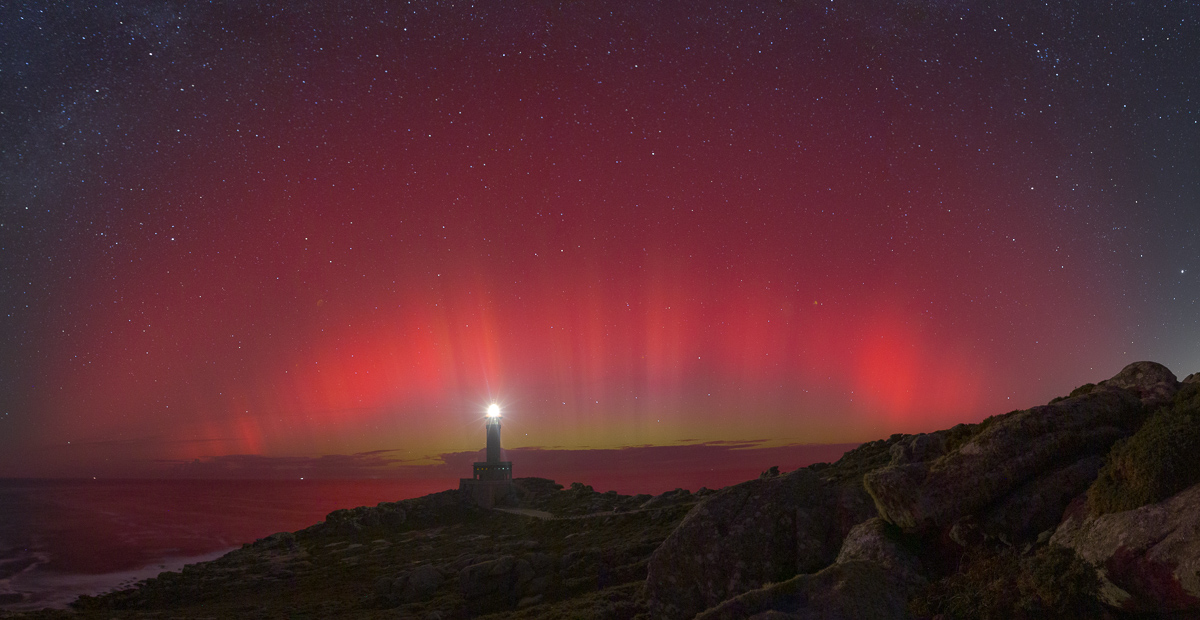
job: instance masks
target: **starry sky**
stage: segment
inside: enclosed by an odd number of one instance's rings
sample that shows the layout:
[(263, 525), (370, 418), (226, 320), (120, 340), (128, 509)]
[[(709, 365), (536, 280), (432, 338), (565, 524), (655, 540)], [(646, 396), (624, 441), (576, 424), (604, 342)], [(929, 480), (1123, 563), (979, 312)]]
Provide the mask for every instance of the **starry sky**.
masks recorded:
[(1200, 45), (1200, 8), (1191, 2), (1149, 3), (814, 0), (745, 2), (409, 2), (368, 0), (360, 2), (202, 2), (4, 3), (0, 19), (0, 476), (141, 476), (236, 461), (291, 463), (333, 459), (379, 472), (442, 466), (483, 447), (483, 410), (493, 400), (505, 408), (505, 447), (545, 455), (592, 450), (608, 459), (691, 447), (724, 460), (788, 446), (847, 444), (936, 429), (1042, 403), (1141, 359), (1159, 360), (1181, 376), (1200, 370)]

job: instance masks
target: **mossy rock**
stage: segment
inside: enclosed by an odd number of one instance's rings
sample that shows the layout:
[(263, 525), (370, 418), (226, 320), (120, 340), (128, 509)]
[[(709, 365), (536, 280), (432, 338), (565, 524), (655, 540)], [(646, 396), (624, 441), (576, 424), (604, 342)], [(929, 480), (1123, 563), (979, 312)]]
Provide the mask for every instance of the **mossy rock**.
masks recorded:
[(1130, 510), (1164, 500), (1184, 489), (1200, 482), (1200, 460), (1194, 456), (1200, 452), (1200, 384), (1187, 384), (1176, 395), (1171, 404), (1159, 410), (1133, 435), (1118, 442), (1110, 451), (1097, 479), (1088, 491), (1088, 507), (1094, 515)]
[(1069, 549), (1051, 545), (1041, 548), (1031, 555), (1022, 556), (1008, 547), (997, 550), (978, 548), (965, 555), (958, 571), (928, 584), (909, 601), (909, 613), (918, 618), (938, 617), (947, 620), (996, 620), (1050, 618), (1068, 620), (1100, 617), (1101, 607), (1098, 597), (1100, 583), (1094, 569)]

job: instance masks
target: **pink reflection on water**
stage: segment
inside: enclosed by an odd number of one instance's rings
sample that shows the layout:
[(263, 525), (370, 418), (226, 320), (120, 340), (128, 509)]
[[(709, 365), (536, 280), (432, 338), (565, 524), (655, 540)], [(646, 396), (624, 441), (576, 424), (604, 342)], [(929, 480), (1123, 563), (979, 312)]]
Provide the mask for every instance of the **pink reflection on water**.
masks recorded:
[(288, 480), (284, 481), (202, 480), (133, 480), (129, 481), (59, 480), (0, 480), (0, 609), (27, 609), (45, 606), (62, 607), (81, 594), (94, 594), (130, 585), (165, 570), (177, 570), (187, 563), (214, 559), (229, 550), (275, 532), (299, 530), (321, 521), (334, 510), (408, 498), (452, 488), (457, 480)]
[(96, 574), (139, 568), (167, 556), (193, 556), (236, 546), (279, 531), (299, 530), (322, 520), (333, 510), (419, 496), (457, 486), (454, 480), (243, 481), (236, 480), (36, 481), (0, 481), (8, 500), (5, 512), (18, 531), (0, 532), (0, 540), (9, 539), (47, 554), (48, 560), (41, 568), (64, 573)]

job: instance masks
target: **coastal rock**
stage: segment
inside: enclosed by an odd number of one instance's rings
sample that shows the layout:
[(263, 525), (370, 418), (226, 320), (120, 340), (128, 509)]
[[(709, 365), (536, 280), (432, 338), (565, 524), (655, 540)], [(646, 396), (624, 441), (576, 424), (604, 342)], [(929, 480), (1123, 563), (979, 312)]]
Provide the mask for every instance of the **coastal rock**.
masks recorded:
[(947, 431), (939, 431), (932, 433), (923, 433), (905, 436), (890, 447), (889, 452), (891, 459), (889, 465), (896, 466), (933, 460), (946, 452), (946, 439)]
[(751, 617), (758, 618), (809, 620), (899, 620), (907, 618), (907, 601), (917, 589), (927, 583), (919, 559), (898, 542), (899, 529), (876, 516), (858, 525), (847, 534), (834, 564), (814, 574), (800, 575), (781, 583), (771, 585), (739, 595), (699, 615), (698, 620), (732, 620)]
[(741, 620), (747, 618), (779, 620), (901, 620), (908, 617), (906, 607), (913, 585), (878, 563), (867, 560), (854, 560), (830, 566), (814, 574), (799, 575), (783, 582), (744, 593), (696, 616), (696, 620)]
[(364, 529), (381, 526), (393, 528), (403, 525), (407, 518), (407, 513), (398, 503), (385, 503), (375, 507), (361, 507), (333, 511), (327, 515), (324, 524), (325, 531), (332, 535), (344, 535), (356, 533)]
[(985, 512), (980, 519), (980, 530), (989, 537), (998, 539), (1010, 545), (1032, 542), (1042, 533), (1057, 526), (1071, 501), (1085, 491), (1096, 478), (1104, 460), (1103, 456), (1093, 455), (1081, 459), (1067, 466), (1038, 477), (1018, 488)]
[(1088, 514), (1083, 496), (1071, 505), (1066, 517), (1050, 539), (1050, 543), (1073, 549), (1079, 556), (1096, 567), (1102, 582), (1101, 596), (1105, 603), (1130, 612), (1170, 613), (1183, 611), (1200, 612), (1200, 485), (1195, 485), (1161, 502), (1126, 511), (1094, 517)]
[(875, 517), (857, 525), (847, 534), (835, 563), (842, 564), (862, 560), (873, 562), (884, 568), (901, 582), (916, 586), (925, 582), (920, 561), (914, 554), (903, 548), (897, 540), (899, 533), (898, 528), (879, 517)]
[(771, 582), (784, 581), (799, 573), (812, 573), (832, 563), (845, 535), (853, 526), (875, 515), (869, 499), (860, 486), (832, 484), (811, 469), (802, 469), (787, 474), (753, 480), (721, 490), (700, 503), (652, 555), (648, 567), (647, 585), (652, 613), (659, 618), (688, 618), (729, 598)]
[(1113, 377), (1098, 384), (1102, 386), (1123, 388), (1135, 392), (1147, 407), (1151, 410), (1168, 403), (1179, 389), (1180, 383), (1174, 373), (1164, 366), (1155, 362), (1139, 361), (1128, 365)]
[(640, 509), (660, 508), (675, 505), (693, 500), (690, 490), (679, 488), (672, 491), (668, 491), (656, 496), (651, 497), (641, 504)]
[(1119, 387), (1100, 387), (1086, 394), (1027, 410), (1013, 412), (993, 421), (975, 436), (956, 448), (940, 456), (935, 449), (922, 452), (933, 459), (913, 462), (893, 458), (898, 462), (867, 473), (862, 480), (881, 516), (909, 532), (949, 526), (964, 516), (981, 511), (1040, 474), (1093, 455), (1102, 455), (1118, 439), (1127, 435), (1142, 418), (1145, 407), (1133, 391)]
[(427, 599), (441, 586), (445, 579), (441, 573), (431, 565), (426, 564), (415, 569), (409, 574), (405, 584), (399, 593), (400, 600), (404, 602), (413, 602)]
[(527, 560), (506, 556), (497, 559), (465, 567), (459, 572), (459, 591), (473, 610), (489, 610), (513, 607), (518, 603), (525, 588), (536, 577), (535, 572)]
[(431, 565), (427, 564), (393, 578), (382, 578), (376, 582), (376, 593), (384, 602), (388, 606), (417, 602), (429, 599), (444, 582), (445, 578), (440, 571)]
[(278, 532), (257, 540), (252, 545), (264, 550), (294, 551), (297, 547), (296, 538), (294, 534), (290, 532)]

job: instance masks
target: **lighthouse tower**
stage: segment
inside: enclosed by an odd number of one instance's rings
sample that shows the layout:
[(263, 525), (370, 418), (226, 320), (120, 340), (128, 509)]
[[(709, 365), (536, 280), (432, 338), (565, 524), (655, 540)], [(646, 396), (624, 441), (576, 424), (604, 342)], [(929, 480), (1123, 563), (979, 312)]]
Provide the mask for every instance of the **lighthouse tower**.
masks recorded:
[(460, 479), (460, 490), (469, 492), (477, 503), (486, 507), (491, 507), (511, 491), (512, 465), (510, 461), (502, 461), (501, 434), (501, 417), (498, 404), (489, 405), (486, 418), (486, 461), (475, 462), (473, 466), (473, 478)]

